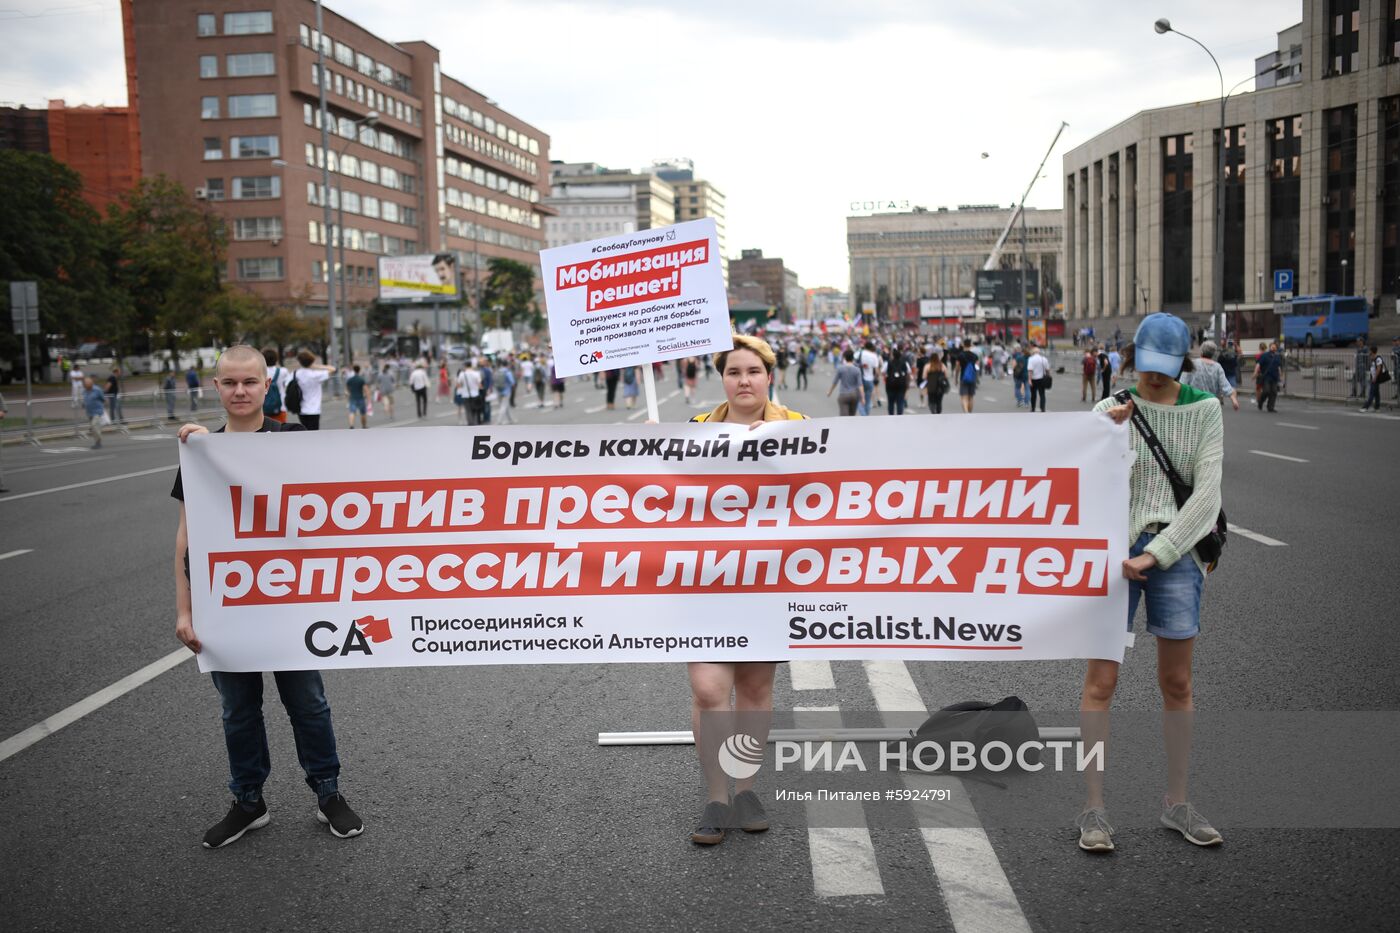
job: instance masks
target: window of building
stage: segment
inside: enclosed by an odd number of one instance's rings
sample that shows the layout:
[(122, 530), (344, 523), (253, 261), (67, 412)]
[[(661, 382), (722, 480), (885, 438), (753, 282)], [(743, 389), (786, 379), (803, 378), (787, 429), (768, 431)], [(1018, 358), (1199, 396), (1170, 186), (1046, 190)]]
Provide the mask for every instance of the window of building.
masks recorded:
[[(1300, 202), (1302, 123), (1301, 115), (1270, 120), (1266, 125), (1269, 163), (1268, 198), (1268, 222), (1270, 269), (1298, 269), (1300, 256)], [(1297, 278), (1295, 274), (1295, 295)]]
[(223, 30), (225, 35), (238, 35), (269, 34), (273, 32), (273, 17), (270, 11), (224, 13)]
[(228, 100), (229, 117), (234, 118), (247, 118), (268, 117), (277, 116), (277, 100), (275, 94), (252, 94), (248, 95), (229, 95)]
[(1381, 222), (1381, 279), (1380, 292), (1391, 297), (1400, 294), (1400, 96), (1379, 100), (1381, 132), (1381, 154), (1382, 166), (1380, 204)]
[(1162, 138), (1162, 296), (1165, 310), (1187, 310), (1190, 306), (1192, 295), (1192, 275), (1191, 248), (1192, 240), (1193, 138), (1192, 133)]
[(224, 200), (225, 194), (224, 178), (211, 178), (206, 180), (205, 188), (206, 190), (206, 199), (212, 201), (220, 201)]
[(217, 34), (216, 18), (214, 14), (197, 14), (197, 35), (201, 37), (213, 36)]
[(263, 257), (259, 258), (242, 258), (237, 261), (237, 276), (239, 280), (254, 281), (279, 280), (283, 278), (283, 259), (279, 257)]
[(232, 77), (274, 75), (275, 71), (275, 57), (273, 53), (262, 52), (260, 53), (250, 53), (228, 54), (226, 58), (226, 64), (227, 74)]
[[(1224, 224), (1224, 257), (1223, 300), (1237, 302), (1245, 300), (1245, 265), (1244, 250), (1245, 228), (1245, 191), (1247, 131), (1243, 125), (1225, 129)], [(1218, 130), (1214, 135), (1218, 139)]]
[(1380, 31), (1382, 40), (1381, 61), (1386, 62), (1393, 62), (1400, 61), (1400, 0), (1389, 0), (1382, 14), (1382, 22)]
[(1359, 70), (1360, 0), (1331, 0), (1328, 4), (1329, 18), (1328, 43), (1329, 55), (1327, 75), (1343, 75)]
[(204, 160), (219, 160), (223, 158), (222, 144), (220, 137), (205, 137), (203, 141), (204, 143), (204, 152), (203, 156)]
[(215, 55), (201, 55), (199, 58), (199, 74), (201, 79), (218, 77), (218, 57)]
[(235, 136), (230, 138), (230, 157), (234, 159), (275, 158), (279, 157), (279, 137), (275, 135), (263, 135), (261, 136)]
[(361, 197), (358, 193), (346, 190), (342, 193), (341, 197), (343, 210), (348, 213), (358, 214), (361, 213)]
[(216, 96), (206, 96), (201, 98), (201, 119), (218, 119), (220, 116), (220, 98)]
[(280, 197), (280, 176), (246, 176), (233, 178), (232, 193), (232, 198), (236, 200), (263, 199), (268, 199)]
[(334, 93), (340, 96), (344, 96), (344, 81), (343, 77), (340, 73), (336, 72), (331, 74), (332, 75)]
[(1357, 106), (1351, 105), (1325, 111), (1326, 152), (1324, 190), (1324, 291), (1339, 294), (1351, 294), (1356, 287), (1355, 271), (1356, 176)]
[(262, 240), (281, 239), (283, 231), (282, 219), (278, 217), (259, 217), (247, 218), (235, 218), (233, 236), (234, 240)]
[(339, 41), (334, 41), (334, 57), (337, 62), (348, 67), (353, 67), (354, 63), (354, 52), (349, 46)]

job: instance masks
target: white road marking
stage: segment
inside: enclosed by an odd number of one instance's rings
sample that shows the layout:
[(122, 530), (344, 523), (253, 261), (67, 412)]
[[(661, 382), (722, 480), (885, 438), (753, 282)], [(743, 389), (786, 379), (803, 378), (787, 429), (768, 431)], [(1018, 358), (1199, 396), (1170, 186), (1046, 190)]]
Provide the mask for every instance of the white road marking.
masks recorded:
[(33, 549), (20, 549), (18, 550), (14, 550), (0, 555), (0, 561), (10, 558), (33, 552)]
[(1305, 459), (1259, 450), (1249, 450), (1250, 453), (1266, 457), (1290, 462), (1301, 463), (1309, 463), (1310, 461)]
[(172, 471), (178, 469), (178, 463), (172, 465), (118, 475), (101, 479), (83, 482), (42, 490), (6, 496), (0, 499), (0, 503), (6, 502), (102, 484), (164, 472)]
[(835, 685), (832, 669), (829, 661), (795, 660), (788, 665), (792, 688), (798, 690), (833, 689)]
[[(985, 832), (977, 823), (976, 811), (960, 779), (907, 773), (903, 780), (912, 790), (930, 786), (930, 781), (951, 789), (951, 799), (960, 811), (952, 821), (959, 825), (928, 825), (950, 817), (941, 804), (933, 809), (914, 807), (921, 824), (921, 832), (956, 933), (1029, 933), (1030, 928)], [(878, 708), (885, 713), (928, 713), (903, 661), (865, 661), (865, 667)]]
[(1259, 533), (1246, 529), (1231, 523), (1228, 525), (1228, 529), (1231, 534), (1236, 534), (1264, 545), (1274, 547), (1280, 547), (1287, 546), (1286, 543)]
[[(812, 868), (814, 891), (818, 897), (867, 896), (885, 894), (869, 829), (864, 824), (864, 812), (861, 803), (845, 801), (809, 801), (804, 804), (808, 825), (809, 854)], [(832, 718), (830, 714), (840, 712), (837, 706), (795, 707), (794, 725), (801, 725), (801, 712), (819, 714), (808, 721), (828, 725)]]
[(98, 691), (0, 743), (0, 763), (33, 744), (102, 707), (194, 656), (187, 648), (181, 648)]
[(1383, 414), (1378, 412), (1364, 412), (1356, 411), (1354, 412), (1346, 412), (1349, 416), (1360, 417), (1376, 420), (1383, 420), (1400, 421), (1400, 416)]
[[(89, 451), (90, 447), (66, 446), (55, 448), (39, 448), (39, 452), (45, 454), (53, 454), (73, 452)], [(94, 460), (102, 458), (90, 458)]]
[(607, 409), (606, 403), (604, 404), (585, 409), (585, 414), (595, 414), (603, 411)]
[(6, 474), (13, 474), (37, 470), (44, 470), (69, 465), (84, 463), (90, 463), (108, 459), (113, 459), (115, 455), (102, 455), (94, 457), (70, 460), (9, 469), (5, 470)]
[(1306, 430), (1319, 430), (1318, 426), (1307, 425), (1295, 423), (1283, 422), (1274, 422), (1279, 426), (1287, 427)]

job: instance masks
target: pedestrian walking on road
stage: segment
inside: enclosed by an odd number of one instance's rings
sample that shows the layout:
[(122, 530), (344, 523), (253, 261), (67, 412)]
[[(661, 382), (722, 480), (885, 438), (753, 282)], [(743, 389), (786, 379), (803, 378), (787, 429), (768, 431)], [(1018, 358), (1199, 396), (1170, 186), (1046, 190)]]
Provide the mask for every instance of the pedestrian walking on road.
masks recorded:
[(323, 397), (323, 388), (335, 370), (330, 365), (318, 363), (315, 355), (304, 348), (296, 355), (300, 367), (293, 375), (301, 394), (301, 405), (297, 413), (300, 423), (309, 431), (319, 431)]
[[(496, 388), (498, 397), (498, 413), (497, 424), (515, 424), (513, 409), (515, 405), (514, 397), (516, 381), (509, 357), (502, 357), (498, 362), (495, 372), (494, 384)], [(616, 370), (612, 370), (608, 373), (614, 377), (614, 389), (616, 382)]]
[(978, 367), (978, 357), (970, 350), (963, 350), (954, 352), (954, 357), (958, 362), (958, 388), (961, 404), (965, 413), (973, 413), (975, 394), (979, 378)]
[(1215, 359), (1218, 351), (1217, 345), (1209, 339), (1200, 345), (1200, 359), (1193, 362), (1194, 370), (1183, 375), (1182, 382), (1218, 398), (1223, 405), (1228, 398), (1235, 411), (1239, 410), (1237, 395), (1223, 368)]
[(951, 383), (947, 368), (944, 364), (942, 351), (934, 350), (924, 368), (923, 375), (927, 400), (927, 404), (931, 414), (942, 414), (944, 397), (951, 387)]
[(162, 388), (168, 421), (176, 421), (175, 407), (178, 388), (174, 371), (167, 371), (162, 384)]
[(843, 352), (842, 362), (837, 365), (832, 383), (827, 392), (828, 397), (837, 389), (838, 416), (857, 416), (864, 389), (861, 369), (854, 363), (854, 352), (849, 349)]
[[(741, 733), (754, 739), (760, 748), (765, 744), (771, 719), (775, 661), (750, 661), (746, 662), (692, 662), (687, 666), (692, 694), (692, 724), (697, 753), (707, 784), (707, 801), (691, 840), (698, 845), (720, 844), (728, 829), (738, 827), (747, 832), (762, 832), (770, 826), (764, 807), (753, 789), (756, 775), (736, 780), (732, 800), (728, 791), (728, 778), (720, 766), (718, 753), (726, 740)], [(714, 363), (723, 380), (727, 400), (709, 413), (696, 415), (691, 421), (728, 423), (755, 427), (769, 421), (805, 420), (805, 416), (768, 401), (776, 359), (771, 347), (761, 339), (735, 334), (733, 348), (715, 355)]]
[(430, 381), (427, 373), (425, 361), (420, 358), (416, 361), (408, 379), (408, 383), (415, 397), (416, 415), (418, 419), (426, 418), (428, 407), (428, 392)]
[(368, 429), (368, 422), (366, 388), (366, 381), (360, 373), (360, 367), (357, 363), (352, 368), (352, 374), (346, 379), (348, 427), (354, 429), (355, 415), (359, 415), (361, 429)]
[(106, 399), (110, 421), (116, 425), (123, 420), (121, 392), (121, 378), (122, 372), (119, 366), (113, 366), (108, 377), (105, 389)]
[(1016, 407), (1019, 408), (1029, 404), (1030, 394), (1027, 370), (1027, 362), (1029, 355), (1022, 345), (1018, 343), (1015, 348), (1012, 358), (1012, 373)]
[[(229, 788), (235, 797), (226, 816), (204, 834), (203, 846), (215, 849), (236, 842), (248, 831), (266, 826), (271, 818), (262, 790), (271, 768), (263, 709), (264, 676), (259, 672), (212, 672), (212, 680), (221, 698), (223, 727), (230, 772)], [(308, 785), (317, 797), (316, 818), (340, 839), (359, 835), (365, 826), (339, 791), (340, 765), (330, 711), (320, 671), (276, 671), (273, 676), (293, 730), (297, 755)], [(278, 433), (304, 430), (301, 424), (284, 425), (264, 415), (262, 406), (270, 379), (263, 355), (252, 347), (238, 345), (226, 349), (215, 366), (215, 385), (227, 417), (219, 432), (242, 433)], [(176, 637), (193, 652), (200, 653), (202, 646), (193, 625), (188, 546), (189, 532), (181, 473), (178, 469), (171, 495), (181, 504), (174, 553), (177, 626)], [(179, 439), (184, 444), (195, 434), (209, 434), (203, 425), (187, 424), (180, 428)]]
[(190, 405), (190, 411), (193, 412), (197, 411), (201, 390), (201, 380), (197, 369), (195, 365), (191, 364), (185, 374), (185, 379)]
[(1039, 345), (1032, 344), (1032, 349), (1027, 361), (1027, 370), (1030, 381), (1030, 411), (1035, 413), (1037, 400), (1039, 400), (1040, 410), (1043, 414), (1046, 410), (1046, 393), (1051, 382), (1050, 365), (1048, 359), (1042, 354)]
[(386, 363), (377, 377), (377, 385), (378, 397), (384, 406), (388, 421), (393, 421), (395, 416), (394, 406), (397, 381), (390, 365)]
[(104, 421), (108, 418), (105, 406), (105, 394), (102, 388), (96, 385), (91, 376), (85, 376), (83, 383), (83, 404), (85, 414), (89, 421), (91, 435), (93, 439), (92, 449), (102, 448), (102, 437)]
[[(1130, 469), (1130, 549), (1120, 571), (1129, 582), (1128, 631), (1140, 602), (1145, 606), (1147, 631), (1156, 637), (1158, 682), (1163, 701), (1168, 782), (1160, 822), (1199, 846), (1219, 845), (1223, 838), (1188, 801), (1187, 782), (1193, 703), (1192, 663), (1195, 640), (1200, 630), (1200, 610), (1205, 571), (1193, 548), (1214, 527), (1221, 507), (1221, 480), (1224, 449), (1222, 409), (1215, 397), (1177, 381), (1182, 373), (1191, 371), (1189, 330), (1184, 322), (1170, 314), (1154, 313), (1145, 318), (1125, 353), (1124, 368), (1138, 372), (1126, 405), (1114, 399), (1100, 401), (1094, 408), (1122, 424), (1130, 419), (1135, 408), (1141, 412), (1174, 468), (1191, 491), (1179, 507), (1170, 483), (1138, 429), (1130, 430), (1134, 459)], [(1085, 747), (1108, 743), (1110, 706), (1116, 690), (1120, 663), (1096, 658), (1088, 662), (1081, 698), (1081, 733)], [(1086, 769), (1086, 804), (1078, 819), (1080, 849), (1092, 852), (1112, 851), (1114, 843), (1105, 805), (1103, 771), (1092, 767)]]
[(622, 374), (624, 406), (629, 410), (634, 409), (639, 392), (639, 382), (641, 378), (637, 367), (627, 367)]
[[(68, 370), (72, 397), (71, 408), (81, 408), (84, 389), (84, 373), (78, 365), (74, 364)], [(67, 359), (64, 364), (67, 365)]]
[(1380, 411), (1380, 386), (1392, 378), (1383, 359), (1380, 355), (1376, 346), (1372, 345), (1369, 349), (1368, 372), (1368, 381), (1369, 389), (1366, 403), (1360, 411)]
[(1256, 408), (1274, 413), (1282, 376), (1282, 360), (1278, 353), (1276, 343), (1260, 344), (1263, 351), (1255, 367), (1256, 395)]
[(1081, 362), (1082, 375), (1081, 382), (1081, 403), (1092, 399), (1096, 392), (1096, 377), (1098, 366), (1093, 347), (1086, 347)]
[(1370, 356), (1363, 338), (1358, 337), (1355, 342), (1354, 358), (1350, 397), (1366, 399), (1368, 393)]
[(291, 371), (280, 365), (277, 349), (269, 347), (261, 351), (269, 371), (269, 387), (265, 394), (263, 411), (266, 416), (280, 423), (287, 423), (286, 388), (291, 379)]

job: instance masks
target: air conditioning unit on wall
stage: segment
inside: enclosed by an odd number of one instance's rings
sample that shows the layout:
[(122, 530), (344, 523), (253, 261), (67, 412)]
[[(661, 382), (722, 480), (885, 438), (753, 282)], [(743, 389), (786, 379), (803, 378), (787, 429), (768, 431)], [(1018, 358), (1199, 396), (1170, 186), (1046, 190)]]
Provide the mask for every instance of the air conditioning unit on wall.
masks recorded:
[(200, 200), (205, 200), (208, 196), (208, 188), (201, 186), (194, 189), (194, 198)]

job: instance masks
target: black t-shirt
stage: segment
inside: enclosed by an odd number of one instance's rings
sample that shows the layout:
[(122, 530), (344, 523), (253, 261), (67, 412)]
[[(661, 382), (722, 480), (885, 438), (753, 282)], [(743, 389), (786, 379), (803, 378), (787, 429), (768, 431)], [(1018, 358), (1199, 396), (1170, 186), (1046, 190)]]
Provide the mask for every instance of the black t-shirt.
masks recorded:
[[(284, 424), (269, 418), (264, 417), (263, 422), (257, 433), (272, 433), (302, 431), (306, 430), (304, 426), (298, 423), (290, 423)], [(181, 472), (178, 468), (171, 494), (171, 498), (184, 502), (184, 496)], [(224, 433), (226, 425), (217, 429), (214, 433)]]

